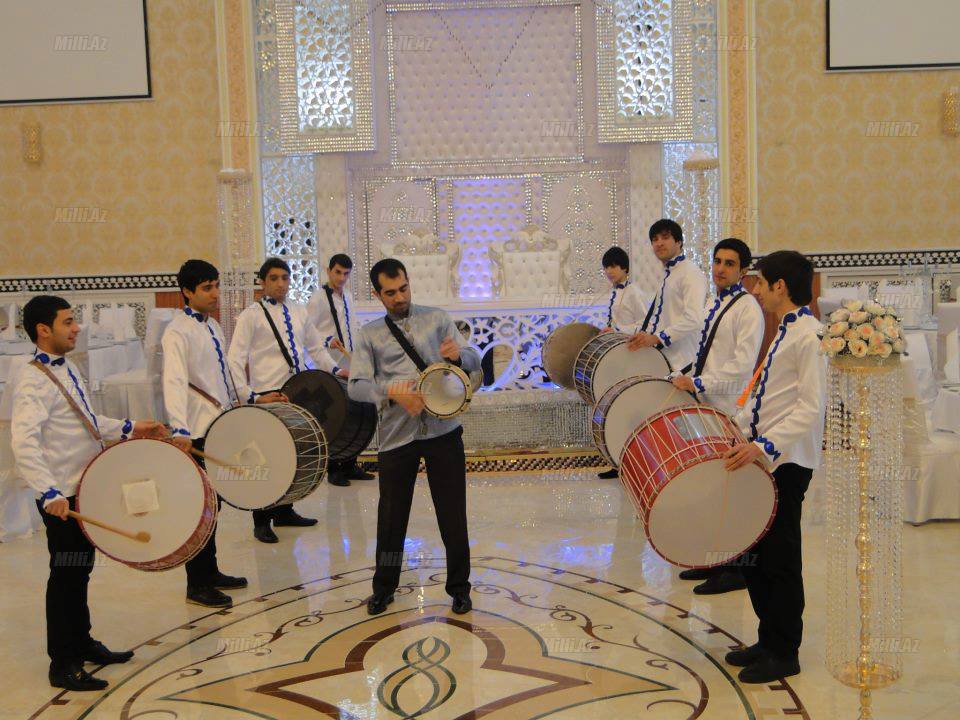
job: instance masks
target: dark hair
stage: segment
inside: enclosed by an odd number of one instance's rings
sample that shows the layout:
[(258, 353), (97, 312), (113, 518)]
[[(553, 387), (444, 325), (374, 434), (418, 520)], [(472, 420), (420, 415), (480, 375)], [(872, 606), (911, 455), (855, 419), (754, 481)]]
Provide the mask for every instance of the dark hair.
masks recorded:
[(402, 270), (405, 278), (408, 277), (406, 269), (402, 262), (394, 258), (384, 258), (375, 263), (370, 272), (370, 279), (375, 291), (379, 293), (381, 289), (379, 281), (379, 275), (383, 274), (392, 279), (398, 277)]
[(287, 262), (277, 257), (270, 257), (262, 264), (258, 272), (258, 276), (261, 281), (264, 281), (269, 273), (271, 269), (281, 269), (290, 274), (290, 268)]
[(683, 232), (681, 226), (673, 220), (664, 218), (652, 224), (649, 230), (649, 239), (652, 241), (658, 235), (663, 232), (669, 232), (675, 241), (683, 243)]
[(332, 269), (336, 265), (338, 265), (349, 270), (353, 268), (353, 263), (351, 259), (348, 255), (341, 253), (336, 253), (329, 260), (328, 269)]
[(603, 255), (601, 260), (603, 268), (618, 266), (625, 271), (629, 271), (629, 258), (626, 252), (618, 246), (610, 247)]
[[(59, 310), (71, 309), (70, 304), (61, 297), (49, 295), (40, 295), (34, 297), (26, 303), (23, 309), (23, 326), (31, 341), (36, 343), (38, 337), (37, 324), (43, 324), (52, 328)], [(15, 322), (15, 318), (11, 318), (9, 322)]]
[(749, 268), (752, 260), (752, 254), (750, 248), (741, 240), (737, 238), (729, 237), (718, 242), (713, 251), (713, 257), (716, 258), (717, 251), (722, 249), (731, 250), (737, 253), (739, 257), (741, 271)]
[(770, 285), (781, 279), (785, 281), (790, 300), (798, 306), (808, 305), (813, 299), (812, 290), (814, 267), (812, 262), (799, 252), (788, 250), (782, 250), (773, 252), (760, 258), (757, 262), (756, 269)]
[[(219, 273), (216, 267), (207, 261), (198, 259), (191, 259), (184, 262), (177, 274), (177, 282), (182, 294), (184, 289), (195, 291), (197, 286), (202, 283), (219, 279)], [(185, 294), (183, 299), (187, 300)]]

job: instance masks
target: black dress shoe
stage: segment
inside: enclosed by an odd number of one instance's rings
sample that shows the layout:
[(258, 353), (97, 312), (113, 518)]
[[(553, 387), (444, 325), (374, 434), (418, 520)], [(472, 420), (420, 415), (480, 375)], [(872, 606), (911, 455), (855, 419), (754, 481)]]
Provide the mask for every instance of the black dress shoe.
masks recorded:
[(263, 525), (259, 526), (255, 526), (253, 533), (256, 539), (261, 542), (270, 544), (279, 542), (279, 539), (273, 530), (270, 525)]
[(746, 588), (746, 582), (741, 572), (725, 570), (709, 578), (701, 584), (693, 588), (694, 594), (703, 595), (721, 594)]
[(375, 478), (375, 475), (362, 469), (358, 464), (354, 464), (347, 474), (348, 479), (353, 480), (371, 480)]
[(125, 663), (131, 659), (134, 655), (133, 651), (114, 652), (109, 650), (103, 643), (96, 641), (91, 642), (82, 656), (82, 661), (93, 663), (100, 665), (117, 664)]
[(349, 479), (344, 475), (338, 472), (339, 473), (330, 473), (328, 479), (329, 484), (334, 485), (340, 487), (347, 487), (351, 484)]
[(748, 647), (728, 652), (725, 657), (725, 661), (727, 664), (739, 667), (746, 667), (753, 664), (762, 657), (763, 651), (759, 643), (757, 643)]
[(367, 603), (367, 611), (369, 615), (377, 615), (383, 613), (388, 605), (394, 601), (394, 594), (388, 595), (375, 595), (370, 598)]
[(223, 590), (224, 589), (238, 589), (247, 587), (248, 583), (246, 578), (237, 576), (237, 577), (224, 574), (218, 571), (216, 575), (214, 576), (212, 584), (214, 588)]
[(695, 568), (693, 569), (688, 569), (684, 570), (679, 573), (679, 578), (683, 580), (706, 580), (713, 576), (715, 572), (713, 569), (701, 569)]
[(452, 603), (452, 611), (457, 614), (464, 614), (472, 610), (472, 602), (468, 593), (454, 595)]
[(615, 468), (611, 468), (610, 470), (604, 471), (598, 473), (597, 477), (603, 479), (610, 479), (619, 477), (619, 471)]
[(765, 652), (757, 661), (740, 671), (738, 677), (741, 682), (751, 684), (758, 684), (769, 683), (784, 678), (800, 674), (800, 666), (797, 657), (786, 659), (777, 657)]
[(281, 527), (285, 526), (292, 527), (308, 527), (316, 525), (318, 523), (317, 519), (302, 517), (292, 509), (274, 518), (273, 523), (274, 527)]
[(214, 608), (227, 608), (232, 607), (232, 599), (227, 595), (213, 587), (190, 588), (188, 587), (186, 599), (188, 603)]
[(51, 668), (48, 675), (50, 686), (76, 692), (89, 691), (96, 691), (105, 689), (108, 685), (107, 681), (95, 678), (83, 669), (81, 664), (75, 663), (66, 667), (55, 669)]

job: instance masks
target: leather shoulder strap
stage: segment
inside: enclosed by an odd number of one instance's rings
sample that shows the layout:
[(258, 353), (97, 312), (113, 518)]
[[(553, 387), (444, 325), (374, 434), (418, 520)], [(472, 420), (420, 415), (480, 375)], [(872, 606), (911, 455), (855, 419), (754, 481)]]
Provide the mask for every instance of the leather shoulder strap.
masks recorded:
[(421, 373), (428, 366), (401, 330), (389, 316), (385, 316), (385, 322), (391, 333), (417, 367)]
[(326, 294), (330, 311), (338, 338), (341, 344), (345, 343), (340, 323), (333, 299), (333, 290), (328, 285), (324, 285), (323, 288)]
[(100, 433), (90, 420), (89, 416), (83, 411), (75, 400), (69, 393), (57, 377), (42, 363), (35, 359), (29, 363), (45, 374), (52, 383), (56, 386), (71, 408), (93, 439), (102, 445), (103, 441), (102, 437)]
[(263, 302), (258, 302), (264, 314), (278, 344), (282, 354), (289, 368), (291, 374), (295, 374), (295, 366), (286, 345), (283, 341), (272, 317)]
[(747, 293), (746, 291), (741, 291), (725, 306), (717, 317), (712, 327), (702, 351), (698, 356), (694, 369), (694, 376), (699, 376), (702, 372), (708, 355), (721, 321), (723, 317), (729, 309)]

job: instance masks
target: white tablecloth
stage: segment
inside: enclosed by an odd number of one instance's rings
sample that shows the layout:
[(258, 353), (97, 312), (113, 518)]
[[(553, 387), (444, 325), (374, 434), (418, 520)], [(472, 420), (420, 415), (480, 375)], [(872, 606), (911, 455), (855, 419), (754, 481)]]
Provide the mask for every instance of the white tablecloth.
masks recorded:
[(916, 524), (939, 519), (960, 519), (960, 437), (951, 433), (934, 432), (929, 444), (914, 450), (912, 459), (905, 463), (903, 487), (903, 516), (905, 521)]
[(108, 377), (101, 383), (100, 398), (101, 412), (106, 416), (118, 418), (166, 420), (162, 399), (162, 388), (159, 377), (150, 379), (145, 367)]
[(950, 388), (941, 388), (931, 411), (931, 425), (934, 430), (940, 430), (960, 434), (960, 386)]

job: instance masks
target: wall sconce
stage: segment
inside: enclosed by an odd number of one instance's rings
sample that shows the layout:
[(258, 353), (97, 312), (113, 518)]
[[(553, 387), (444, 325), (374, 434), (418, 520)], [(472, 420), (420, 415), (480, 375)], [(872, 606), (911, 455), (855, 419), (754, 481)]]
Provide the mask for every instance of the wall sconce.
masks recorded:
[(23, 152), (23, 158), (25, 162), (33, 164), (39, 164), (42, 159), (41, 132), (41, 126), (37, 123), (22, 123), (21, 125)]
[(951, 136), (960, 136), (960, 88), (953, 87), (944, 93), (943, 108), (943, 125), (944, 133)]

